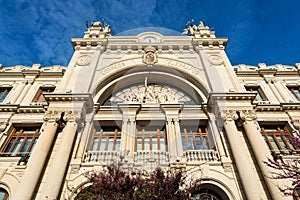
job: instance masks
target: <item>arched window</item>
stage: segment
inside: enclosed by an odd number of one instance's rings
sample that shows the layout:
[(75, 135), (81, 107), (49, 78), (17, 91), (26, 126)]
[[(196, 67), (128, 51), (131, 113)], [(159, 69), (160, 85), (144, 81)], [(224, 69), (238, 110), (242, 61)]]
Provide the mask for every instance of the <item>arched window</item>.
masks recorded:
[(9, 200), (9, 196), (8, 193), (5, 189), (1, 188), (0, 189), (0, 200)]
[(202, 189), (191, 199), (196, 200), (229, 200), (229, 198), (225, 192), (220, 188), (219, 187), (212, 184), (204, 183), (205, 184), (201, 184)]

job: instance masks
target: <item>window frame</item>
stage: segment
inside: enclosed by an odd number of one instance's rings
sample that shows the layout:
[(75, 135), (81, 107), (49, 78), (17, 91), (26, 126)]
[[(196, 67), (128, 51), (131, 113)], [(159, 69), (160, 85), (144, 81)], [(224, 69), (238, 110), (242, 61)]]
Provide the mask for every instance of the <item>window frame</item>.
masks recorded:
[[(168, 151), (167, 136), (166, 127), (160, 128), (162, 129), (157, 128), (156, 131), (147, 130), (144, 128), (142, 128), (139, 132), (138, 128), (136, 128), (135, 147), (135, 151)], [(157, 149), (153, 149), (153, 138), (157, 138)], [(149, 137), (149, 149), (145, 149), (145, 145), (147, 141), (145, 141), (145, 137), (146, 138)], [(161, 144), (161, 137), (165, 138), (164, 139), (163, 144), (164, 142), (164, 146), (162, 149)], [(141, 139), (142, 147), (141, 149), (138, 148), (139, 140), (140, 139)]]
[[(210, 140), (208, 129), (206, 126), (200, 126), (197, 128), (197, 132), (193, 131), (194, 130), (188, 131), (187, 130), (188, 125), (187, 127), (182, 127), (183, 131), (181, 131), (181, 136), (183, 151), (198, 150), (213, 150), (213, 146)], [(194, 148), (190, 150), (189, 139), (191, 136), (193, 140), (193, 144)], [(200, 139), (201, 144), (202, 148), (197, 146), (197, 137), (201, 138)], [(185, 141), (186, 146), (184, 148), (184, 145), (183, 138)], [(204, 139), (205, 137), (206, 139), (206, 140)], [(190, 127), (189, 129), (191, 129)]]
[[(294, 96), (292, 97), (298, 101), (300, 101), (300, 85), (295, 85), (297, 86), (287, 86), (287, 88), (292, 96)], [(298, 92), (295, 91), (296, 89), (297, 91)]]
[(263, 91), (261, 87), (261, 86), (246, 85), (244, 86), (247, 91), (252, 92), (256, 92), (257, 94), (254, 100), (254, 101), (259, 102), (264, 101), (268, 101), (268, 99), (264, 92)]
[(13, 87), (0, 87), (0, 103), (3, 103), (9, 94), (12, 88)]
[[(291, 143), (289, 138), (292, 137), (287, 127), (283, 125), (260, 125), (261, 131), (262, 136), (269, 148), (272, 153), (272, 154), (276, 155), (277, 154), (293, 154), (294, 152), (299, 150)], [(270, 141), (270, 136), (271, 136), (274, 142)], [(273, 145), (275, 141), (276, 148), (275, 149)], [(282, 140), (278, 139), (278, 135), (280, 139)], [(268, 127), (267, 129), (264, 127)], [(276, 127), (277, 126), (277, 128), (273, 128)]]
[[(118, 149), (117, 147), (117, 143), (118, 141), (121, 142), (121, 130), (117, 127), (110, 127), (110, 129), (114, 129), (113, 133), (110, 131), (105, 131), (106, 128), (110, 126), (103, 126), (102, 128), (98, 126), (97, 126), (93, 128), (93, 130), (91, 140), (89, 147), (89, 151), (113, 151), (119, 152), (120, 150), (120, 143)], [(112, 150), (108, 150), (110, 144), (110, 138), (113, 138), (113, 145)], [(101, 145), (104, 138), (105, 140), (105, 145), (104, 150), (101, 150)], [(94, 150), (95, 140), (98, 139), (96, 149)]]
[[(30, 156), (37, 142), (40, 135), (40, 126), (34, 126), (32, 127), (26, 126), (22, 127), (15, 127), (11, 130), (9, 135), (3, 145), (1, 149), (1, 156), (10, 157), (17, 157)], [(31, 140), (25, 151), (22, 151), (28, 140), (28, 139), (32, 139)], [(34, 131), (34, 133), (27, 133), (25, 132), (29, 130), (30, 131)], [(23, 139), (21, 143), (19, 139)]]
[(41, 103), (46, 102), (46, 101), (43, 95), (45, 93), (53, 93), (55, 89), (55, 86), (43, 86), (39, 87), (39, 88), (36, 94), (33, 99), (33, 102), (37, 103)]

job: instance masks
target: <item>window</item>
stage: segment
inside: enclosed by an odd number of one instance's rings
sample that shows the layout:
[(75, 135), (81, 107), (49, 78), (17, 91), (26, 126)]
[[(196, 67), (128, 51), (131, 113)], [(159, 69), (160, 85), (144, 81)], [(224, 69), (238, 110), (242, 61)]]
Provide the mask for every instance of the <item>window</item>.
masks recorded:
[(262, 90), (259, 86), (245, 86), (246, 90), (252, 92), (257, 92), (256, 99), (255, 97), (255, 101), (267, 101), (268, 99), (267, 100), (266, 96)]
[(136, 145), (135, 149), (138, 151), (167, 151), (167, 144), (166, 129), (164, 125), (162, 126), (141, 126), (137, 125), (136, 134)]
[(186, 127), (182, 127), (181, 135), (182, 141), (183, 151), (192, 150), (205, 150), (212, 149), (212, 146), (210, 140), (208, 136), (208, 131), (206, 127), (207, 126), (184, 126)]
[(293, 145), (290, 140), (291, 135), (290, 134), (286, 126), (285, 128), (284, 124), (283, 126), (273, 125), (263, 126), (262, 124), (261, 128), (261, 132), (263, 137), (266, 142), (272, 153), (273, 154), (290, 154), (296, 151), (295, 147)]
[(289, 86), (288, 88), (290, 92), (297, 101), (300, 101), (300, 86), (292, 87)]
[(0, 103), (2, 103), (4, 101), (8, 94), (11, 88), (0, 88)]
[(39, 128), (37, 127), (15, 127), (10, 134), (1, 150), (1, 155), (4, 156), (29, 156), (33, 149), (37, 141), (40, 134), (39, 132)]
[(120, 129), (118, 127), (112, 126), (105, 126), (101, 127), (96, 125), (93, 131), (92, 139), (90, 145), (90, 151), (120, 151), (121, 133)]
[(7, 191), (2, 188), (0, 188), (0, 200), (9, 200), (9, 197)]
[(46, 101), (43, 95), (45, 93), (50, 93), (54, 92), (55, 88), (56, 87), (40, 87), (38, 91), (33, 100), (33, 102), (44, 102)]

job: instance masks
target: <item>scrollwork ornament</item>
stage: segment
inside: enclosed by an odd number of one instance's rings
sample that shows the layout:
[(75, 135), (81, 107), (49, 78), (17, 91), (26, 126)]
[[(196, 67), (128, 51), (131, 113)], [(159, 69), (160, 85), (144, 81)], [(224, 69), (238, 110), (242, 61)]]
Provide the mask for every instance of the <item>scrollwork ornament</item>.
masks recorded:
[(254, 110), (242, 110), (241, 109), (240, 114), (241, 119), (247, 121), (256, 120), (257, 118), (256, 114)]
[(43, 119), (45, 119), (43, 120), (48, 122), (52, 121), (56, 121), (56, 122), (60, 120), (61, 116), (61, 112), (57, 111), (47, 111), (45, 114)]
[(63, 116), (64, 121), (77, 122), (81, 119), (81, 112), (77, 111), (69, 111), (65, 113), (64, 118)]

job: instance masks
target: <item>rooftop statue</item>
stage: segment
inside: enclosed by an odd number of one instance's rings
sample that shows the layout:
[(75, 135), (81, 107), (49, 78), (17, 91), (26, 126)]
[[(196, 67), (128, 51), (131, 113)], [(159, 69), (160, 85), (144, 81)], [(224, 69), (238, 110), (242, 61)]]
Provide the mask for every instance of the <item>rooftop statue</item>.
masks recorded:
[[(89, 26), (89, 23), (87, 19), (86, 22), (86, 27), (88, 28), (88, 32), (93, 34), (92, 35), (94, 35), (96, 33), (104, 36), (101, 37), (103, 37), (110, 36), (112, 32), (110, 26), (110, 25), (104, 23), (104, 19), (103, 18), (101, 22), (99, 21), (95, 22), (91, 22)], [(91, 37), (91, 36), (89, 33), (90, 37)]]
[(185, 29), (184, 29), (182, 34), (184, 34), (196, 37), (196, 38), (200, 38), (204, 35), (210, 36), (208, 35), (214, 35), (214, 32), (210, 30), (211, 29), (207, 26), (205, 26), (203, 21), (200, 21), (198, 26), (194, 24), (193, 25), (194, 21), (195, 20), (191, 20), (186, 23)]

